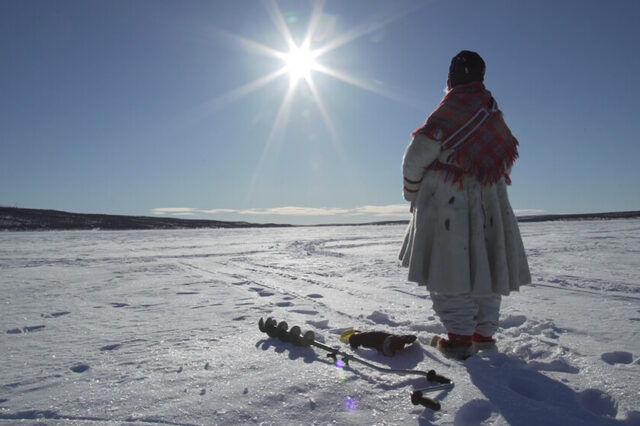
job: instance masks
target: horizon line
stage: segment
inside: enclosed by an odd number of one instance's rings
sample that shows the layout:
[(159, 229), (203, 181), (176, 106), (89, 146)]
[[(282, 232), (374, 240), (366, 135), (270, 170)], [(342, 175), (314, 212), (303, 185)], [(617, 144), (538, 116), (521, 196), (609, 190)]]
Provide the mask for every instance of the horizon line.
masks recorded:
[[(151, 209), (151, 214), (155, 216), (186, 216), (232, 214), (254, 216), (265, 216), (269, 215), (276, 216), (310, 217), (318, 216), (327, 217), (349, 217), (370, 215), (374, 217), (385, 217), (406, 218), (411, 215), (409, 209), (411, 205), (407, 204), (375, 205), (367, 205), (351, 208), (329, 207), (311, 207), (289, 206), (265, 208), (234, 209), (224, 208), (205, 209), (190, 207), (160, 207)], [(541, 209), (514, 209), (514, 214), (519, 215), (536, 215), (546, 213), (546, 211)]]

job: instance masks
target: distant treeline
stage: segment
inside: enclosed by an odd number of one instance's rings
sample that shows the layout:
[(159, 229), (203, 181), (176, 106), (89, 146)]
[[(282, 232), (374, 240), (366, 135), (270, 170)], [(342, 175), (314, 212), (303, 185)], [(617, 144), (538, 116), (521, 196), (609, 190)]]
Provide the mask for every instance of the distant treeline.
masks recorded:
[[(260, 224), (238, 221), (225, 221), (137, 216), (74, 213), (52, 210), (30, 209), (0, 206), (0, 230), (9, 231), (65, 230), (140, 230), (163, 229), (231, 228), (252, 228), (291, 227), (295, 225), (267, 223), (269, 224)], [(629, 211), (627, 212), (617, 212), (582, 214), (574, 214), (538, 215), (517, 217), (519, 222), (535, 222), (561, 220), (609, 219), (632, 218), (640, 217), (640, 211)], [(386, 221), (356, 224), (315, 225), (322, 226), (384, 225), (399, 224), (406, 224), (406, 221)]]
[(568, 220), (606, 219), (624, 219), (640, 217), (640, 211), (628, 211), (624, 212), (612, 212), (598, 213), (576, 214), (566, 214), (544, 215), (521, 216), (517, 218), (519, 222), (540, 222), (545, 221)]
[(210, 220), (185, 219), (162, 217), (153, 217), (95, 214), (86, 214), (74, 213), (52, 210), (29, 209), (10, 207), (0, 207), (0, 230), (21, 231), (48, 230), (139, 230), (164, 229), (227, 228), (276, 227), (288, 225), (264, 224), (256, 224), (245, 222), (231, 222)]

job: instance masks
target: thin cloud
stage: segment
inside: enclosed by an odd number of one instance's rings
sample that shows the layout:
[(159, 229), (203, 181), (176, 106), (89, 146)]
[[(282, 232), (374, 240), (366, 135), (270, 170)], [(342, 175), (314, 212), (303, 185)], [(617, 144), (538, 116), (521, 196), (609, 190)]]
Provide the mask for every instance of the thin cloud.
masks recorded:
[(408, 204), (393, 204), (395, 205), (378, 206), (374, 206), (370, 205), (359, 207), (353, 210), (352, 215), (372, 215), (377, 217), (398, 216), (404, 217), (408, 216), (409, 212), (409, 208)]
[(197, 210), (197, 212), (207, 214), (211, 214), (230, 213), (236, 213), (239, 211), (232, 209), (207, 209), (205, 210)]
[[(224, 208), (212, 209), (202, 209), (183, 207), (174, 207), (156, 208), (152, 209), (152, 214), (157, 215), (185, 216), (204, 215), (232, 214), (250, 216), (279, 216), (302, 217), (342, 217), (369, 216), (379, 218), (395, 218), (406, 219), (409, 215), (409, 209), (408, 204), (394, 204), (390, 205), (367, 205), (348, 209), (344, 208), (325, 208), (290, 206), (267, 208), (237, 209), (228, 209)], [(513, 211), (518, 216), (543, 214), (546, 210), (534, 209), (517, 209)]]
[(151, 210), (152, 214), (157, 215), (162, 215), (166, 214), (173, 215), (177, 215), (194, 214), (199, 211), (193, 208), (177, 207), (171, 207), (169, 208), (155, 208)]
[(311, 208), (291, 206), (272, 208), (260, 209), (251, 209), (239, 211), (236, 213), (251, 215), (272, 215), (295, 216), (332, 216), (349, 214), (350, 210), (337, 208)]
[(406, 218), (408, 215), (408, 205), (400, 204), (380, 206), (367, 205), (349, 209), (343, 208), (321, 208), (309, 207), (289, 206), (269, 208), (235, 209), (203, 209), (179, 207), (179, 208), (168, 207), (151, 209), (154, 215), (194, 215), (198, 214), (205, 215), (228, 214), (233, 214), (255, 216), (265, 216), (269, 215), (278, 216), (295, 216), (299, 217), (316, 216), (326, 217), (331, 216), (363, 216), (367, 215), (377, 217), (399, 217)]

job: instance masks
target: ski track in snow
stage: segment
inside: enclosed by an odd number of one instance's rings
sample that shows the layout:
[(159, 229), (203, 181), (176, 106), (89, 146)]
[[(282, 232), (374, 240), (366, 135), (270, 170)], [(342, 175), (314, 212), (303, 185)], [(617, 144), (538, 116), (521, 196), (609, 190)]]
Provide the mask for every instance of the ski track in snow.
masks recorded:
[[(428, 345), (432, 335), (446, 332), (433, 313), (426, 289), (408, 283), (396, 257), (405, 228), (399, 226), (332, 227), (279, 229), (103, 232), (0, 233), (0, 359), (0, 424), (27, 421), (55, 424), (325, 424), (535, 424), (640, 425), (640, 347), (637, 330), (640, 323), (640, 219), (626, 220), (534, 223), (521, 226), (535, 284), (503, 300), (498, 343), (502, 353), (480, 353), (463, 363), (445, 359)], [(444, 406), (440, 413), (410, 405), (410, 390), (425, 386), (424, 378), (387, 375), (356, 365), (341, 370), (319, 350), (291, 346), (259, 332), (258, 318), (272, 317), (314, 332), (318, 341), (350, 351), (337, 337), (347, 328), (418, 334), (417, 342), (392, 359), (364, 347), (354, 351), (360, 357), (390, 368), (434, 369), (454, 379), (456, 388), (431, 395)]]

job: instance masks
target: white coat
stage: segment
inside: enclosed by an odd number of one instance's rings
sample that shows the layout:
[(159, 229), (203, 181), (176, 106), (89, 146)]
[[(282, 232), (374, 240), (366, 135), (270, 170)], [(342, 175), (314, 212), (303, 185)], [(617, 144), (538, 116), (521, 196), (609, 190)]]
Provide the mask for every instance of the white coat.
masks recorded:
[(445, 164), (449, 151), (440, 152), (440, 143), (418, 133), (408, 146), (404, 156), (402, 169), (405, 180), (405, 199), (412, 202), (413, 214), (406, 233), (400, 256), (403, 265), (409, 268), (408, 280), (426, 286), (429, 291), (445, 295), (459, 295), (488, 296), (493, 294), (508, 295), (510, 291), (517, 291), (520, 286), (531, 282), (528, 264), (517, 221), (509, 202), (504, 178), (493, 185), (482, 186), (475, 177), (465, 175), (462, 190), (458, 183), (445, 182), (444, 171), (426, 170), (437, 159)]

